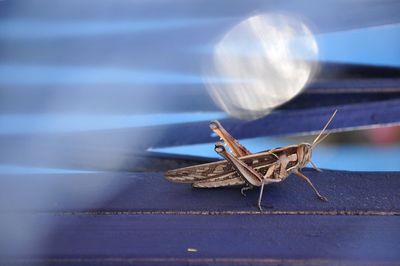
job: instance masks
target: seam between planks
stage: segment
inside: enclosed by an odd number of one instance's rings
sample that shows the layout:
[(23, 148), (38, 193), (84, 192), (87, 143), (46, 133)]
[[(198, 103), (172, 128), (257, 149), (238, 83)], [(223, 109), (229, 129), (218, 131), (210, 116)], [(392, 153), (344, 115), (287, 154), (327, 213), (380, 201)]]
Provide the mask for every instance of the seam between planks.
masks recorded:
[(149, 257), (147, 258), (135, 258), (129, 257), (125, 258), (115, 257), (107, 257), (105, 258), (29, 258), (7, 259), (2, 261), (12, 264), (14, 263), (21, 264), (41, 263), (50, 264), (65, 264), (88, 263), (99, 263), (114, 264), (118, 265), (122, 263), (126, 264), (141, 263), (155, 263), (159, 264), (168, 263), (214, 263), (231, 265), (232, 263), (237, 264), (246, 264), (273, 265), (281, 264), (288, 265), (378, 265), (398, 265), (397, 262), (391, 261), (383, 261), (348, 259), (334, 259), (326, 258), (328, 259), (319, 258), (297, 259), (262, 258), (189, 258), (191, 257), (183, 258), (160, 257), (156, 258)]
[(373, 211), (351, 210), (313, 211), (315, 210), (307, 211), (293, 211), (267, 210), (261, 211), (252, 210), (232, 211), (228, 210), (220, 211), (198, 211), (190, 210), (186, 211), (166, 210), (145, 211), (129, 210), (113, 211), (115, 210), (90, 210), (86, 211), (24, 211), (20, 212), (16, 211), (4, 212), (2, 213), (19, 214), (48, 214), (64, 216), (112, 216), (143, 215), (179, 215), (183, 216), (187, 215), (212, 216), (257, 215), (315, 215), (338, 216), (400, 216), (400, 211)]

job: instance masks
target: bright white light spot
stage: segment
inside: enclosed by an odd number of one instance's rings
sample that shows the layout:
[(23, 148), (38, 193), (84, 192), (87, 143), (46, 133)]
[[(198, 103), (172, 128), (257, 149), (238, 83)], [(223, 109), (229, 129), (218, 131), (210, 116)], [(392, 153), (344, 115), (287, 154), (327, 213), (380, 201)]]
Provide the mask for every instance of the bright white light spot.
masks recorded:
[[(265, 14), (251, 17), (238, 24), (225, 34), (215, 47), (212, 63), (205, 67), (205, 80), (210, 95), (217, 105), (231, 116), (243, 119), (255, 119), (267, 114), (274, 108), (288, 101), (301, 92), (304, 87), (314, 74), (317, 66), (318, 47), (313, 35), (307, 26), (301, 20), (283, 15), (273, 14)], [(207, 78), (217, 76), (229, 78), (238, 82), (218, 84)]]

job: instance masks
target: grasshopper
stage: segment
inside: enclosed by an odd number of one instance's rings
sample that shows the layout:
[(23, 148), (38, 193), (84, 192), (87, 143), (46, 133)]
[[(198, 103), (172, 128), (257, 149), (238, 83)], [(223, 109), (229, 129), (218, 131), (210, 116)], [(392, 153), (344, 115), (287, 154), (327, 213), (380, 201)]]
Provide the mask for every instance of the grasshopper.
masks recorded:
[(224, 144), (220, 142), (215, 143), (215, 151), (226, 160), (166, 171), (165, 176), (170, 181), (181, 183), (191, 183), (193, 187), (202, 188), (210, 188), (241, 185), (241, 195), (246, 196), (245, 191), (257, 187), (261, 187), (257, 205), (260, 211), (262, 211), (261, 203), (263, 194), (264, 186), (273, 183), (278, 183), (283, 181), (292, 173), (304, 180), (313, 190), (319, 199), (327, 202), (327, 198), (321, 195), (312, 183), (309, 178), (302, 173), (301, 169), (310, 163), (315, 170), (322, 172), (311, 160), (312, 150), (327, 137), (329, 133), (322, 137), (323, 134), (338, 110), (336, 110), (326, 124), (319, 134), (312, 143), (304, 143), (268, 150), (253, 154), (249, 151), (227, 132), (218, 121), (211, 121), (210, 127), (230, 149), (231, 153), (227, 151)]

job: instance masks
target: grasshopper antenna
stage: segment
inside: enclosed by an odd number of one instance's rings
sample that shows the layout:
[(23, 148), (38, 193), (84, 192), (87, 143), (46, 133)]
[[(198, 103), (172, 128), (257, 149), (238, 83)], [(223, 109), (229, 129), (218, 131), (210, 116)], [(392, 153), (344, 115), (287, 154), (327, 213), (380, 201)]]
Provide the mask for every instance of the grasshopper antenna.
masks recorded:
[(319, 134), (315, 139), (312, 144), (312, 146), (313, 148), (324, 140), (329, 134), (329, 133), (326, 135), (321, 139), (320, 139), (322, 135), (325, 131), (328, 126), (333, 119), (337, 112), (337, 111), (336, 109), (322, 130)]

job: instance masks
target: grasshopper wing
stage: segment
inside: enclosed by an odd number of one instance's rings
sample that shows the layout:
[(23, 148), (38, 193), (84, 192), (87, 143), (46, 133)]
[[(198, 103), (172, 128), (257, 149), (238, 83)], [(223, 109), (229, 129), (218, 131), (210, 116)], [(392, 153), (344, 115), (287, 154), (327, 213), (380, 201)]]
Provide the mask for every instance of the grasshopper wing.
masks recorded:
[(165, 174), (166, 178), (171, 181), (181, 183), (194, 183), (209, 180), (220, 176), (231, 175), (235, 174), (235, 170), (226, 160), (222, 160), (217, 162), (209, 163), (193, 166), (167, 171)]
[(202, 188), (212, 188), (228, 186), (244, 185), (246, 182), (235, 172), (229, 174), (223, 175), (209, 179), (208, 179), (194, 183), (193, 182), (193, 187)]
[[(192, 183), (194, 187), (209, 188), (213, 187), (232, 186), (245, 184), (245, 180), (238, 174), (232, 165), (225, 160), (188, 167), (167, 171), (165, 174), (166, 179), (179, 183)], [(262, 174), (265, 174), (269, 166), (277, 160), (276, 156), (267, 151), (267, 152), (258, 153), (244, 156), (239, 158), (241, 160), (258, 171)]]

